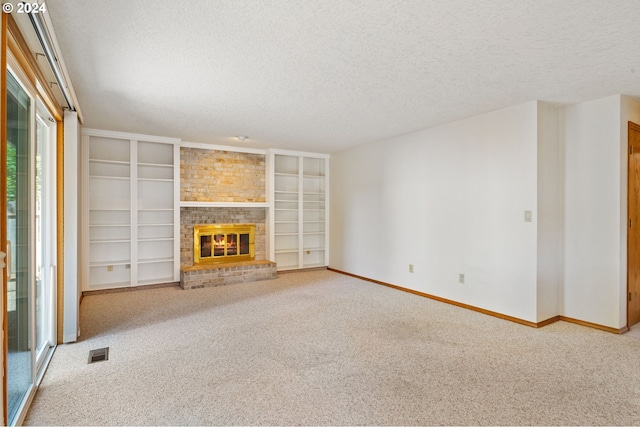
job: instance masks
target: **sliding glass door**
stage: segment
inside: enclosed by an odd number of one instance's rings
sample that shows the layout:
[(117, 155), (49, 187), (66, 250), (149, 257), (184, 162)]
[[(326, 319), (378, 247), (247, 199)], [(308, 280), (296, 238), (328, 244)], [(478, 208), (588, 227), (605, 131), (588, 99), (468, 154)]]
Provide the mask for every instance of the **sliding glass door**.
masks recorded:
[(54, 313), (56, 272), (55, 247), (56, 210), (55, 199), (55, 171), (54, 167), (55, 131), (55, 122), (39, 100), (36, 115), (35, 173), (35, 271), (35, 314), (36, 374), (40, 373), (55, 342)]
[(7, 71), (7, 159), (6, 163), (7, 177), (6, 187), (7, 193), (7, 272), (8, 282), (6, 298), (8, 335), (7, 374), (8, 418), (10, 424), (19, 423), (24, 413), (25, 405), (38, 382), (53, 349), (55, 333), (54, 329), (56, 241), (55, 230), (56, 221), (55, 212), (55, 122), (29, 86), (22, 84), (14, 73)]
[(31, 174), (30, 159), (32, 155), (30, 147), (30, 116), (32, 101), (29, 95), (9, 72), (7, 78), (7, 241), (8, 266), (7, 307), (8, 345), (7, 370), (8, 415), (10, 422), (14, 419), (24, 399), (33, 383), (29, 318), (30, 306), (30, 284), (33, 279), (33, 257), (30, 252), (31, 248), (30, 242), (33, 231), (31, 193)]

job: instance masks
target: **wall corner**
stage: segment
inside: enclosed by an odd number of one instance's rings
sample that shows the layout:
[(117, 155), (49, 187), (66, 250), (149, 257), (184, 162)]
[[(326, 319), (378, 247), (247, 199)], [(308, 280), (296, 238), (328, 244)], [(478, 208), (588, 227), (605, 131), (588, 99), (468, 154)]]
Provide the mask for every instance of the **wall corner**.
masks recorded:
[(64, 111), (64, 170), (63, 175), (64, 185), (63, 189), (64, 205), (64, 229), (63, 242), (64, 262), (63, 267), (64, 271), (63, 330), (63, 343), (77, 342), (79, 327), (79, 307), (81, 294), (79, 276), (80, 258), (79, 243), (79, 202), (78, 198), (79, 190), (79, 152), (80, 128), (77, 111)]

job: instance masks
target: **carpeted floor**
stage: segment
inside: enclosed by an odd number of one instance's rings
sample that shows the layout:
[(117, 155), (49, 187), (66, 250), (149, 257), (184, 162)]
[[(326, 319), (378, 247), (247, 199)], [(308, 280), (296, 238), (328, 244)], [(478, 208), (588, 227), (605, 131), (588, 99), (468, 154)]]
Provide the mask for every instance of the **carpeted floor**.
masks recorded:
[[(58, 347), (26, 420), (27, 425), (443, 425), (640, 425), (640, 339), (558, 322), (538, 330), (328, 271), (281, 274), (277, 280), (190, 291), (170, 288), (87, 296), (81, 306), (82, 341)], [(87, 364), (89, 350), (110, 346), (109, 361)]]

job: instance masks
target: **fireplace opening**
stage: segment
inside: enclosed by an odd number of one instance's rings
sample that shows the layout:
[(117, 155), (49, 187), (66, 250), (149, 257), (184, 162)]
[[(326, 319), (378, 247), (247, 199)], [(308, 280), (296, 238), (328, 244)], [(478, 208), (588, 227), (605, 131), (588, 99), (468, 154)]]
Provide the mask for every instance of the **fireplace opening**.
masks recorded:
[(255, 232), (255, 224), (222, 224), (220, 225), (202, 225), (194, 227), (194, 264), (245, 261), (254, 260)]
[(211, 255), (212, 241), (211, 236), (200, 236), (200, 256), (203, 257), (210, 257)]

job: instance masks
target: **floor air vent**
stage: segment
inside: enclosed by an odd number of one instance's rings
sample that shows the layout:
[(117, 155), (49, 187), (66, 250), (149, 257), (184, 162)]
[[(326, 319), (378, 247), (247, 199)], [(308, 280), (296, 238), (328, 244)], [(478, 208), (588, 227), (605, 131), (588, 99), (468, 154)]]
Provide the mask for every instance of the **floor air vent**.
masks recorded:
[(104, 348), (92, 350), (89, 353), (89, 360), (88, 362), (89, 364), (101, 361), (105, 361), (108, 360), (109, 350), (109, 346)]

